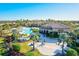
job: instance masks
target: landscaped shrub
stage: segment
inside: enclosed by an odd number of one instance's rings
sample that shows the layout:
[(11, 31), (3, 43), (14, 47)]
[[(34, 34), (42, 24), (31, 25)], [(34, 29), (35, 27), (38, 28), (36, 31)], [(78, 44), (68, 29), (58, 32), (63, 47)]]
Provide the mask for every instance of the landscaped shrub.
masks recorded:
[(33, 56), (35, 55), (31, 52), (26, 53), (27, 56)]
[(77, 45), (76, 47), (76, 42), (74, 40), (71, 44), (71, 48), (76, 49)]
[(33, 32), (39, 32), (39, 29), (32, 29)]
[(0, 48), (0, 55), (5, 56), (7, 55), (7, 50), (3, 48)]
[(76, 42), (76, 46), (79, 47), (79, 43)]
[(69, 56), (77, 56), (78, 55), (77, 51), (71, 48), (69, 48), (66, 55)]
[(42, 55), (36, 48), (34, 51), (30, 51), (24, 54), (27, 56), (41, 56)]
[(59, 36), (57, 32), (52, 33), (51, 31), (50, 33), (46, 33), (46, 36), (52, 38), (58, 38)]
[(77, 47), (76, 50), (78, 53), (79, 56), (79, 47)]
[(49, 33), (46, 33), (46, 36), (49, 37)]
[(53, 36), (54, 38), (58, 38), (59, 36), (57, 32), (54, 32)]
[(16, 44), (13, 45), (13, 50), (17, 52), (21, 51), (20, 50), (20, 45)]

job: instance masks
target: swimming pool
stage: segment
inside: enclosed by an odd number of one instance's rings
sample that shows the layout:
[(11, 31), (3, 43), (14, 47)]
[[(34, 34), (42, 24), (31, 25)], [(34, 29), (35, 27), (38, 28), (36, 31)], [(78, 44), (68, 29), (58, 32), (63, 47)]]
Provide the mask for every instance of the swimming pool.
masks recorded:
[(32, 34), (32, 30), (31, 27), (21, 27), (20, 31), (18, 32), (21, 34)]

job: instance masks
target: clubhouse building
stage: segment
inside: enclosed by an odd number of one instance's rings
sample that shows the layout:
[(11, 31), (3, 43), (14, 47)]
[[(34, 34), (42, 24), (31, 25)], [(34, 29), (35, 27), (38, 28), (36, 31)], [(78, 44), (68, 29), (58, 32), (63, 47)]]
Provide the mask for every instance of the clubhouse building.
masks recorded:
[(44, 33), (49, 32), (69, 32), (69, 28), (70, 30), (69, 26), (65, 25), (66, 24), (56, 23), (47, 23), (49, 24), (42, 25), (40, 28), (40, 32)]

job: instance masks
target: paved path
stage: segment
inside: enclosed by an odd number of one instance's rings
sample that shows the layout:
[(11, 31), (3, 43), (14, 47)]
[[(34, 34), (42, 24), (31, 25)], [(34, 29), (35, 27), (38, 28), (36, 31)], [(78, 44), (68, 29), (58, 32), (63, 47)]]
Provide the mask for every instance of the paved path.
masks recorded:
[[(51, 56), (52, 55), (56, 55), (56, 53), (61, 53), (62, 52), (62, 48), (61, 47), (62, 43), (59, 45), (57, 45), (58, 40), (56, 39), (58, 38), (49, 38), (45, 36), (42, 34), (41, 34), (40, 38), (41, 38), (40, 42), (36, 43), (35, 45), (37, 49), (38, 49), (41, 54)], [(45, 45), (41, 46), (41, 42), (44, 41), (45, 38), (46, 43), (45, 41)]]
[(56, 51), (59, 50), (60, 53), (61, 51), (61, 47), (57, 45), (54, 43), (45, 43), (45, 45), (41, 46), (39, 45), (42, 43), (36, 43), (35, 46), (39, 51), (41, 54), (51, 56), (52, 55), (56, 55)]
[[(38, 49), (41, 54), (49, 56), (56, 55), (56, 53), (61, 53), (62, 51), (61, 45), (57, 45), (57, 41), (58, 43), (57, 39), (53, 38), (48, 38), (45, 36), (41, 34), (40, 38), (41, 38), (40, 42), (37, 42), (35, 44), (36, 49)], [(46, 43), (45, 41), (45, 45), (41, 45), (43, 44), (41, 42), (44, 41), (45, 38)], [(62, 43), (61, 42), (61, 44), (62, 44)]]

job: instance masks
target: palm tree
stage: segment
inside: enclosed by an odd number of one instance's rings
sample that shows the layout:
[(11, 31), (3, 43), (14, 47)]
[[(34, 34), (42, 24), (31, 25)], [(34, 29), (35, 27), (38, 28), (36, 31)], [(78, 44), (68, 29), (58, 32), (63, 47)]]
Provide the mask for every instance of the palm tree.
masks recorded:
[(70, 39), (69, 43), (70, 47), (75, 48), (76, 48), (76, 46), (77, 40), (76, 42), (78, 34), (77, 33), (79, 32), (76, 31), (71, 32), (69, 34), (70, 38), (69, 41)]
[(7, 46), (8, 49), (9, 47), (9, 50), (12, 49), (12, 42), (13, 40), (11, 36), (7, 36), (4, 38), (6, 38), (5, 42)]
[(76, 40), (78, 39), (79, 35), (79, 27), (77, 28), (73, 31), (75, 38), (75, 42), (78, 42)]
[(59, 37), (62, 42), (62, 55), (64, 55), (64, 47), (65, 41), (67, 44), (68, 37), (66, 33), (60, 33)]
[(18, 38), (19, 34), (17, 30), (16, 29), (15, 27), (12, 31), (12, 39), (16, 42)]
[(32, 35), (31, 39), (33, 42), (33, 49), (32, 49), (34, 52), (35, 48), (35, 40), (36, 42), (39, 38), (39, 36), (35, 34), (33, 35)]

